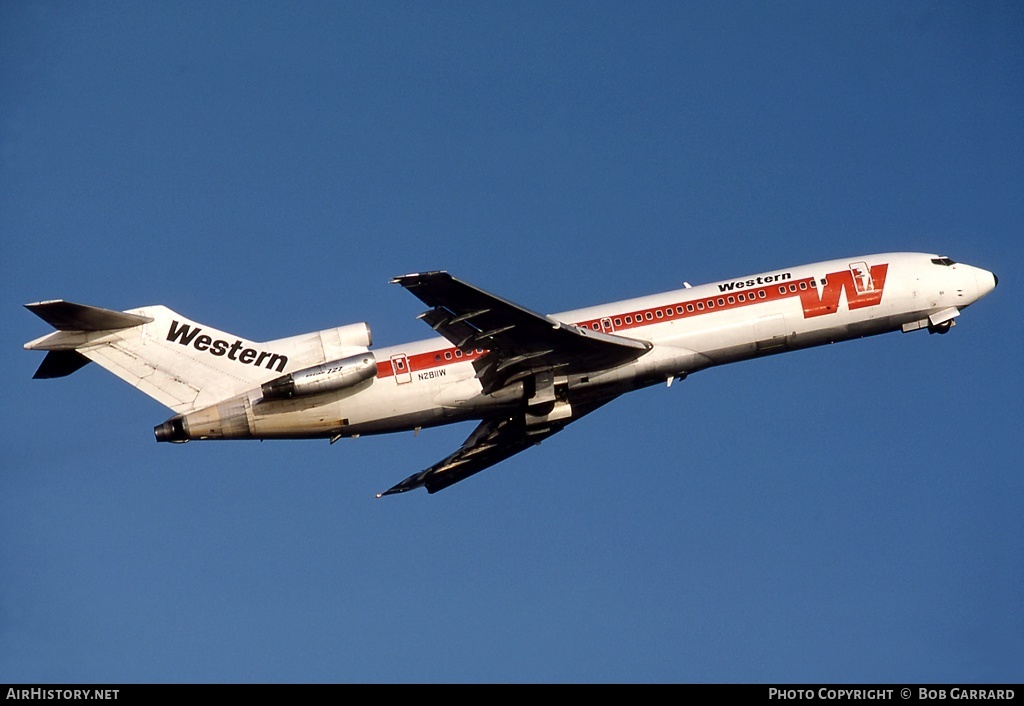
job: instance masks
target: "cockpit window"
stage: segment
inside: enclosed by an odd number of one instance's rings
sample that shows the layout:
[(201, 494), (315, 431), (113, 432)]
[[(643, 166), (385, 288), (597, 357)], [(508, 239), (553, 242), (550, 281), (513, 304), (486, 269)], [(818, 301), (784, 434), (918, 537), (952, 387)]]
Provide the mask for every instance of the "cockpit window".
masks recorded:
[(951, 266), (957, 263), (951, 259), (947, 257), (940, 257), (938, 258), (932, 258), (931, 261), (933, 264), (945, 266)]

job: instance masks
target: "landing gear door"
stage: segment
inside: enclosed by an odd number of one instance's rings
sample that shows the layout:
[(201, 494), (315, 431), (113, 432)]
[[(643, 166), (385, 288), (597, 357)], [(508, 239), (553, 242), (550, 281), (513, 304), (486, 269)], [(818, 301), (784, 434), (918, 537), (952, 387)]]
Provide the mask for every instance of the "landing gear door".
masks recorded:
[(395, 380), (397, 384), (409, 383), (412, 379), (411, 372), (407, 356), (403, 354), (390, 356)]

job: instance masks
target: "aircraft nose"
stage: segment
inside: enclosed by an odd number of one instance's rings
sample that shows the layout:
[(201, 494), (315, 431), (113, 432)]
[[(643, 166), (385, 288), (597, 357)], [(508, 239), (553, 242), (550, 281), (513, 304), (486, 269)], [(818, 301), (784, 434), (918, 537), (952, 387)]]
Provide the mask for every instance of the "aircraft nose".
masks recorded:
[(979, 268), (975, 270), (975, 279), (978, 290), (978, 298), (983, 297), (995, 289), (998, 284), (998, 278), (994, 273)]

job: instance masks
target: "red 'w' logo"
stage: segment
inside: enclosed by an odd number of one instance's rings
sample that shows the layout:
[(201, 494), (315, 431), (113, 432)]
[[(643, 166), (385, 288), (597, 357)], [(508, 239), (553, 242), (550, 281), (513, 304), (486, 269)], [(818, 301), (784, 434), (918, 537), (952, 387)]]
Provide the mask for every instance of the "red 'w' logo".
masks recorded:
[(813, 287), (799, 292), (805, 319), (837, 312), (842, 293), (845, 292), (848, 308), (851, 310), (880, 304), (883, 292), (888, 265), (883, 263), (869, 267), (863, 262), (850, 264), (849, 269), (828, 274), (819, 296), (818, 288)]

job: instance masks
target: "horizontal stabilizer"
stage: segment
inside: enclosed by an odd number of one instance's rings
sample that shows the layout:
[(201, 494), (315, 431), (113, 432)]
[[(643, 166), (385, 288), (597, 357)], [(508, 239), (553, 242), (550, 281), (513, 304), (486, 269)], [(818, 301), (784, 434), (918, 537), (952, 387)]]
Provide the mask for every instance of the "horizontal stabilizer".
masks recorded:
[(46, 379), (62, 377), (72, 374), (90, 362), (88, 358), (74, 350), (55, 350), (47, 353), (39, 367), (33, 376), (34, 379)]
[(60, 300), (52, 300), (24, 305), (28, 309), (58, 330), (65, 331), (100, 331), (125, 329), (152, 322), (153, 318)]

